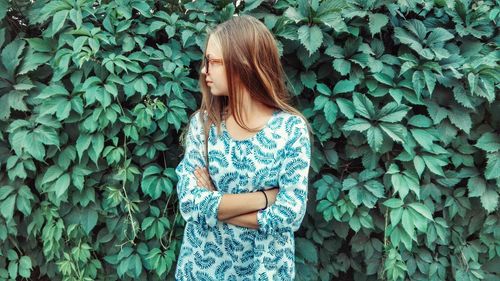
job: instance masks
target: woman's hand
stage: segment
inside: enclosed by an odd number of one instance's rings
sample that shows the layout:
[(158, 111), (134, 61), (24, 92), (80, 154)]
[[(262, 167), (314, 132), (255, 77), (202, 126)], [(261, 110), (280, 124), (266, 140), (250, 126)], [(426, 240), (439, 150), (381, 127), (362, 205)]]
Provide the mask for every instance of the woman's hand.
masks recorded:
[(194, 173), (197, 179), (197, 184), (206, 188), (211, 191), (215, 191), (216, 190), (214, 186), (212, 185), (208, 171), (206, 168), (197, 167)]

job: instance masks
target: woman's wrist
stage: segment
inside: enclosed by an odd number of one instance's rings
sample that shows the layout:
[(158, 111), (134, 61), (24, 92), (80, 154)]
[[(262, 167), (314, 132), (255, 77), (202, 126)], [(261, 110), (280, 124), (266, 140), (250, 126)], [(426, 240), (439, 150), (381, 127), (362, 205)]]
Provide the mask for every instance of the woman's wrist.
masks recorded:
[(261, 191), (265, 198), (265, 207), (259, 210), (263, 210), (267, 209), (268, 205), (268, 198), (266, 192), (263, 190), (259, 190), (260, 193)]

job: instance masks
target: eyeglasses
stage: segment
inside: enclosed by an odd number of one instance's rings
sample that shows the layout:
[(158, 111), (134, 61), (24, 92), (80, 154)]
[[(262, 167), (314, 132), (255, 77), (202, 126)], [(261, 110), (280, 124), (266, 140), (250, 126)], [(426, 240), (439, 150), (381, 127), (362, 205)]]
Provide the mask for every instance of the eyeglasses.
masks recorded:
[(204, 58), (204, 65), (206, 69), (206, 72), (208, 75), (209, 71), (209, 65), (212, 64), (216, 63), (219, 64), (223, 64), (223, 60), (221, 59), (210, 58), (205, 55)]

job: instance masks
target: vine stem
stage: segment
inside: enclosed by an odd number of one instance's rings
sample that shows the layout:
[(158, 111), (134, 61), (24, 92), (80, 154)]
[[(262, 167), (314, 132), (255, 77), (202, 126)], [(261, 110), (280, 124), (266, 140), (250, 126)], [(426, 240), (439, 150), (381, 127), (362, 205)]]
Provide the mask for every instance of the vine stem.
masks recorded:
[(385, 214), (385, 220), (384, 237), (384, 248), (387, 247), (388, 238), (387, 237), (388, 218), (388, 209), (387, 207)]
[[(129, 200), (127, 190), (126, 192), (126, 188), (127, 174), (125, 170), (122, 185), (122, 189), (124, 193), (124, 198), (125, 198), (128, 215), (132, 227), (133, 237), (127, 242), (129, 242), (133, 245), (135, 245), (135, 240), (137, 231), (135, 227), (135, 223), (133, 217), (130, 205), (131, 205), (131, 201)], [(123, 162), (124, 164), (124, 168), (126, 171), (127, 154), (127, 139), (125, 135), (124, 136), (123, 146), (124, 154), (124, 158)], [(123, 116), (125, 113), (121, 104), (117, 97), (118, 104), (121, 110)]]
[(12, 243), (17, 250), (22, 257), (24, 255), (20, 248), (19, 247), (14, 239), (10, 236), (8, 236), (9, 241)]
[[(170, 248), (171, 244), (172, 237), (173, 233), (175, 230), (175, 229), (172, 225), (172, 229), (170, 233), (168, 241), (168, 245), (165, 250), (168, 250)], [(179, 212), (180, 211), (176, 210), (173, 222), (175, 223), (176, 220)], [(162, 245), (163, 247), (163, 244)]]

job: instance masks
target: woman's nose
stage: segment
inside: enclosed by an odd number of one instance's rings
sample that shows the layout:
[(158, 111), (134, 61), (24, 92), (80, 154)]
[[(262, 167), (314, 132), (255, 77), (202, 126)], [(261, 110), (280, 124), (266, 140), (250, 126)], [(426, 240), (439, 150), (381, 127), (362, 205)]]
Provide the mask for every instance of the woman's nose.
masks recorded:
[(201, 68), (201, 72), (205, 74), (209, 74), (206, 72), (206, 66), (204, 66)]

